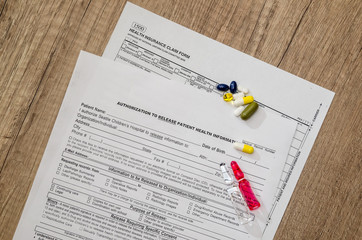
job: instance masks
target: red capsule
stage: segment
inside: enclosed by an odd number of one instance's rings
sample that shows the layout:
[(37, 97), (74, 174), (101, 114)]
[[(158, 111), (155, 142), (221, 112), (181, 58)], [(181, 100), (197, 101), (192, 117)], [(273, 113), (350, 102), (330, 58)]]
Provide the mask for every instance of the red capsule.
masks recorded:
[(242, 180), (240, 179), (244, 178), (244, 175), (242, 171), (238, 165), (235, 161), (232, 161), (231, 163), (231, 167), (235, 176), (235, 177), (237, 181)]
[(259, 202), (255, 196), (253, 192), (249, 182), (245, 179), (242, 179), (239, 183), (239, 188), (250, 210), (254, 210), (260, 207), (260, 203)]
[(234, 173), (236, 179), (239, 183), (239, 187), (240, 191), (248, 206), (250, 210), (254, 210), (260, 207), (260, 203), (259, 202), (255, 196), (249, 182), (244, 177), (244, 175), (238, 164), (234, 161), (231, 162), (231, 167)]

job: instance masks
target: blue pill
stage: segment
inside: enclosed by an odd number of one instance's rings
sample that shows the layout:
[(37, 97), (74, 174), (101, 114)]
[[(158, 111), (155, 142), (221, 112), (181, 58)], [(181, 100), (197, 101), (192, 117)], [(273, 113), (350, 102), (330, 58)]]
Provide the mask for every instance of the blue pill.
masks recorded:
[(229, 90), (229, 86), (225, 84), (218, 84), (217, 87), (217, 89), (221, 91), (225, 91)]
[(232, 93), (236, 93), (237, 91), (237, 83), (234, 81), (233, 80), (230, 84), (230, 92)]

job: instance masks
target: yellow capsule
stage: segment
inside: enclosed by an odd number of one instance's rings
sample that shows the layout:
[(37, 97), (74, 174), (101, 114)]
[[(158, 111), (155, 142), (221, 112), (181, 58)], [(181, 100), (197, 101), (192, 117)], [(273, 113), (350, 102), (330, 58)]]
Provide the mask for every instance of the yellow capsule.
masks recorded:
[(234, 143), (233, 144), (234, 148), (238, 150), (246, 153), (251, 154), (254, 152), (254, 148), (253, 147), (242, 143), (236, 142)]
[(224, 101), (229, 102), (233, 100), (233, 95), (230, 93), (225, 93), (223, 96)]
[(247, 96), (243, 98), (244, 102), (244, 104), (248, 104), (254, 101), (254, 100), (253, 96)]
[(254, 148), (251, 146), (244, 144), (244, 146), (242, 150), (243, 152), (251, 154), (254, 152)]
[(239, 106), (248, 104), (254, 101), (254, 100), (253, 96), (248, 96), (238, 99), (236, 99), (233, 103), (233, 104), (235, 107), (239, 107)]

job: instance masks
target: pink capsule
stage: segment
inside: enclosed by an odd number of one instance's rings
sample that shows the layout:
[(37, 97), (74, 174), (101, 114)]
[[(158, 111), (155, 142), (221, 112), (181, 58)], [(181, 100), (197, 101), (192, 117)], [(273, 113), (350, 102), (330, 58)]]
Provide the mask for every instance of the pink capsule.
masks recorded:
[(260, 203), (259, 202), (255, 196), (249, 182), (244, 177), (244, 175), (238, 164), (234, 161), (231, 162), (231, 167), (234, 173), (236, 179), (239, 183), (239, 187), (240, 191), (248, 206), (250, 210), (254, 210), (260, 207)]

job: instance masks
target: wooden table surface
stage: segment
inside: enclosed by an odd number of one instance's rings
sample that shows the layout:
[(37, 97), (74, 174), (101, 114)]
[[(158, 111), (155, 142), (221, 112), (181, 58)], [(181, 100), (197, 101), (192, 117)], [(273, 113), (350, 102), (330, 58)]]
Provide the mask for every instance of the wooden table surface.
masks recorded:
[[(262, 0), (251, 0), (199, 1), (195, 0), (173, 1), (146, 1), (131, 1), (153, 12), (200, 33), (335, 92), (335, 97), (296, 187), (274, 239), (362, 239), (361, 220), (361, 170), (362, 126), (361, 117), (362, 63), (361, 58), (362, 0), (292, 0), (288, 1)], [(49, 137), (80, 50), (84, 50), (98, 55), (102, 54), (125, 4), (125, 1), (96, 1), (88, 0), (78, 1), (40, 0), (26, 1), (0, 0), (0, 210), (0, 240), (11, 239), (15, 230)]]

